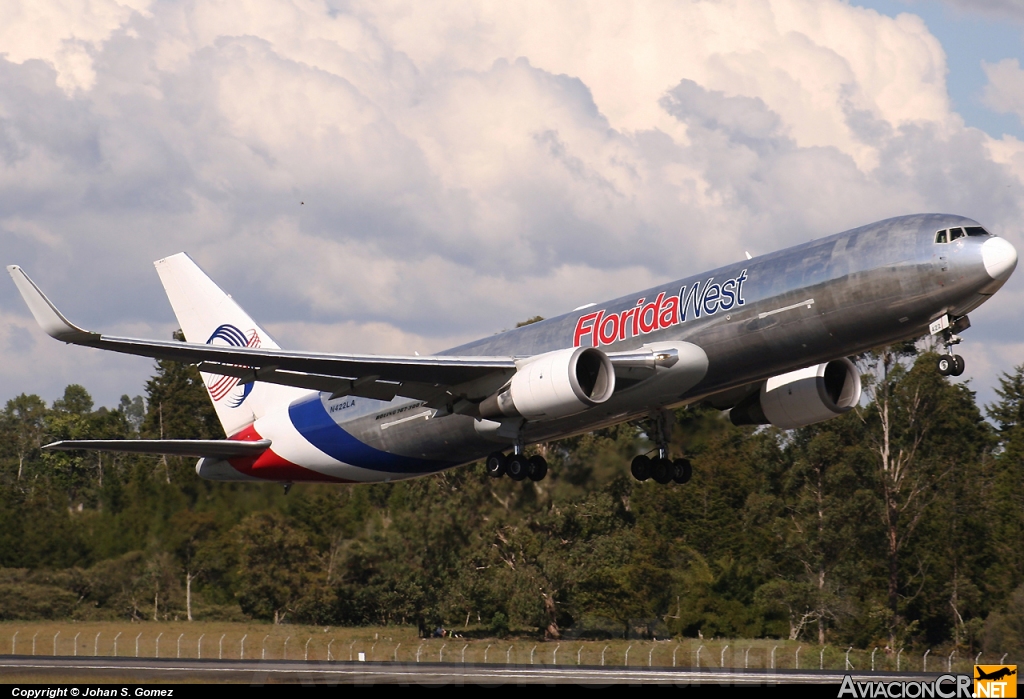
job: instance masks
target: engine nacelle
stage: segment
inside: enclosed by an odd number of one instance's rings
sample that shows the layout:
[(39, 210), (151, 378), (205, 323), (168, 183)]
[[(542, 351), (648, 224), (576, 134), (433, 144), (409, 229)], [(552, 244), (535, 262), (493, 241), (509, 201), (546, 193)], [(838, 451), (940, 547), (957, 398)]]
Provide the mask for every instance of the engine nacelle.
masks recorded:
[(730, 418), (735, 425), (754, 424), (771, 424), (782, 429), (791, 429), (812, 424), (836, 417), (854, 408), (859, 402), (861, 395), (860, 375), (853, 363), (847, 357), (795, 371), (768, 379), (759, 392), (745, 398), (730, 411)]
[(522, 417), (533, 420), (546, 420), (577, 414), (610, 398), (615, 388), (615, 375), (613, 366), (607, 355), (596, 348), (566, 348), (527, 359), (520, 367), (508, 385), (482, 402), (479, 408), (481, 416), (486, 418), (509, 417)]

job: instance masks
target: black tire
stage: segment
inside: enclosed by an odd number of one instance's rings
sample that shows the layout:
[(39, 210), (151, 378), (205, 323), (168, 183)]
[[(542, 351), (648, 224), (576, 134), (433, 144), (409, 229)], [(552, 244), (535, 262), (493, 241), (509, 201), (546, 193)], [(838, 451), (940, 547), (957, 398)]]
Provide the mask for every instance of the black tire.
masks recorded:
[(536, 455), (529, 458), (529, 463), (530, 467), (528, 475), (532, 481), (540, 481), (544, 479), (548, 471), (548, 466), (546, 461), (543, 457)]
[(506, 468), (507, 458), (504, 453), (497, 451), (491, 453), (486, 460), (485, 465), (488, 475), (493, 478), (501, 478), (506, 472)]
[(528, 459), (522, 454), (510, 456), (506, 463), (506, 474), (512, 479), (516, 481), (521, 481), (526, 478), (530, 470), (530, 464)]
[(688, 459), (678, 459), (673, 462), (673, 481), (678, 484), (684, 484), (690, 481), (692, 474), (692, 467)]
[(942, 376), (948, 376), (952, 374), (956, 365), (955, 361), (951, 355), (941, 355), (937, 362), (938, 373)]
[(672, 462), (666, 458), (659, 458), (653, 461), (651, 471), (652, 478), (659, 484), (667, 484), (671, 481), (674, 474), (674, 467)]
[(953, 358), (955, 365), (953, 370), (951, 373), (952, 376), (959, 376), (963, 374), (965, 370), (965, 362), (963, 358), (958, 355), (954, 355)]
[(651, 475), (651, 459), (644, 455), (639, 455), (632, 460), (631, 467), (631, 473), (637, 481), (646, 481)]

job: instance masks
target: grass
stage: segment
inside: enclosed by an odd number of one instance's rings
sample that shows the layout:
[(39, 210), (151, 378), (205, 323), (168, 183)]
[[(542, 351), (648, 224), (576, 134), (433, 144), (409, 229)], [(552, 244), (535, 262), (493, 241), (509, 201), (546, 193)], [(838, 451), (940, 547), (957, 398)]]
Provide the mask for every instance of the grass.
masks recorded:
[[(0, 622), (0, 654), (30, 655), (34, 655), (135, 657), (148, 657), (179, 658), (269, 659), (359, 661), (361, 653), (365, 661), (498, 663), (619, 666), (696, 667), (709, 668), (794, 669), (799, 661), (799, 669), (845, 669), (847, 649), (779, 640), (701, 639), (665, 640), (579, 640), (543, 641), (527, 637), (468, 639), (458, 638), (420, 639), (413, 627), (369, 627), (347, 628), (196, 621), (192, 622)], [(876, 670), (897, 670), (897, 654), (878, 649), (874, 658)], [(851, 650), (849, 661), (856, 670), (871, 670), (871, 650)], [(922, 654), (903, 652), (899, 669), (921, 671)], [(928, 670), (946, 671), (949, 651), (929, 654)], [(974, 658), (953, 657), (952, 670), (971, 671)], [(5, 681), (13, 681), (10, 675), (1, 675)], [(989, 662), (998, 662), (998, 658), (985, 658)]]

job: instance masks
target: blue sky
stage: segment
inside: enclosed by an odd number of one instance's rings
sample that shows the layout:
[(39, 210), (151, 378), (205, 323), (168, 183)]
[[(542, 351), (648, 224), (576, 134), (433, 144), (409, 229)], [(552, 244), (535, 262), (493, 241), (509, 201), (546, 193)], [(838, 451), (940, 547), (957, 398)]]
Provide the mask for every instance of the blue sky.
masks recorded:
[(903, 12), (910, 12), (923, 18), (931, 32), (940, 41), (946, 53), (948, 62), (948, 87), (953, 109), (963, 117), (967, 126), (979, 128), (996, 138), (1008, 133), (1024, 141), (1024, 126), (1015, 114), (999, 114), (985, 106), (981, 100), (981, 93), (987, 81), (981, 62), (995, 63), (1005, 58), (1021, 58), (1024, 54), (1024, 1), (1020, 5), (1020, 9), (994, 7), (986, 8), (987, 2), (963, 3), (955, 4), (938, 0), (858, 0), (852, 4), (874, 9), (892, 18)]

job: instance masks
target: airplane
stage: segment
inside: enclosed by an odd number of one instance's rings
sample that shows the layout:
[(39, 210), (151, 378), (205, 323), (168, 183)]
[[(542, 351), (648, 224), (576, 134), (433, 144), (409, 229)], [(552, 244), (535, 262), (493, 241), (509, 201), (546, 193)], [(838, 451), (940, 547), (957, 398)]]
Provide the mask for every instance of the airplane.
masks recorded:
[(732, 264), (471, 342), (431, 356), (312, 353), (283, 349), (183, 252), (154, 263), (186, 341), (160, 341), (108, 336), (72, 324), (17, 265), (7, 267), (36, 321), (47, 334), (66, 343), (198, 365), (227, 440), (76, 440), (46, 445), (51, 450), (83, 449), (196, 456), (198, 476), (217, 481), (254, 481), (356, 483), (397, 481), (484, 460), (490, 477), (542, 480), (548, 467), (541, 455), (526, 456), (526, 447), (628, 421), (648, 420), (655, 449), (632, 460), (630, 473), (639, 480), (685, 484), (693, 470), (687, 458), (669, 459), (672, 409), (701, 401), (728, 412), (733, 423), (792, 429), (833, 418), (855, 408), (861, 399), (860, 375), (849, 356), (888, 344), (932, 335), (947, 348), (935, 367), (941, 375), (962, 375), (966, 363), (951, 351), (970, 322), (967, 314), (986, 301), (1007, 281), (1018, 263), (1015, 247), (967, 217), (941, 214), (919, 214), (892, 218)]

